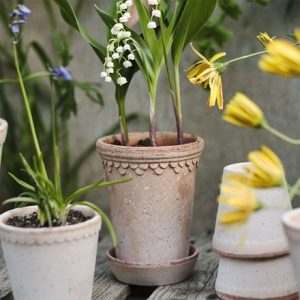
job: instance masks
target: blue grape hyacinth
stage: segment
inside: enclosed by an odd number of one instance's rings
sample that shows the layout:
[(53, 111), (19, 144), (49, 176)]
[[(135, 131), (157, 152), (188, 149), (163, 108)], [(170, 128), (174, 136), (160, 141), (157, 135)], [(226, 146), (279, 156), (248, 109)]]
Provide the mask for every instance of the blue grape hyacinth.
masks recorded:
[(25, 5), (19, 4), (16, 9), (14, 9), (10, 16), (11, 21), (10, 26), (12, 33), (15, 36), (19, 36), (20, 32), (20, 25), (25, 24), (29, 15), (31, 14), (31, 10), (27, 7)]

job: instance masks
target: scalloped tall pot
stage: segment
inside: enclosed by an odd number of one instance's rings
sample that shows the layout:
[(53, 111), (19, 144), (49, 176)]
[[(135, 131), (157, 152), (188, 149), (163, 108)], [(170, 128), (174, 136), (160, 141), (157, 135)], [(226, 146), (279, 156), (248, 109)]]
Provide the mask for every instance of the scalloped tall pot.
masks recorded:
[(134, 147), (138, 141), (148, 137), (148, 133), (143, 133), (130, 133), (130, 146), (117, 146), (112, 143), (118, 136), (109, 136), (101, 138), (97, 141), (97, 149), (101, 157), (107, 179), (113, 179), (121, 177), (130, 177), (134, 179), (127, 183), (110, 187), (110, 198), (111, 218), (116, 230), (118, 242), (116, 249), (116, 257), (126, 262), (134, 262), (142, 264), (163, 264), (189, 256), (190, 237), (196, 170), (198, 166), (201, 152), (204, 146), (203, 140), (199, 137), (187, 134), (184, 135), (184, 145), (177, 145), (177, 133), (163, 132), (157, 133), (157, 147)]
[(0, 118), (0, 167), (1, 165), (2, 151), (3, 145), (6, 139), (8, 125), (6, 121)]
[(24, 216), (37, 210), (37, 206), (29, 206), (29, 207), (13, 209), (0, 215), (0, 235), (2, 247), (15, 300), (51, 300), (55, 299), (72, 300), (89, 300), (92, 296), (93, 280), (96, 258), (99, 231), (101, 226), (101, 218), (95, 212), (88, 208), (81, 206), (75, 206), (76, 210), (80, 210), (85, 215), (92, 218), (82, 223), (68, 226), (49, 228), (19, 228), (5, 224), (9, 218), (15, 216)]

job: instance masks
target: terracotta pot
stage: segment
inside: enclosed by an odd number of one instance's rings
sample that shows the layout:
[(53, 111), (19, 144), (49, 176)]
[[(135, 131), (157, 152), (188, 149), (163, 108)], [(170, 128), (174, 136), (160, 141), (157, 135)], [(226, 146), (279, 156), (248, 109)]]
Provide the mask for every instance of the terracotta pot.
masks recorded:
[(2, 119), (0, 119), (0, 167), (1, 165), (2, 149), (4, 143), (6, 139), (8, 125), (6, 121)]
[(29, 207), (13, 209), (0, 215), (0, 236), (4, 255), (15, 300), (51, 300), (55, 299), (74, 300), (91, 299), (99, 231), (101, 226), (101, 218), (95, 212), (88, 208), (81, 206), (76, 206), (75, 209), (92, 218), (82, 223), (69, 226), (50, 228), (19, 228), (5, 224), (10, 217), (17, 216), (23, 216), (38, 210), (36, 206)]
[[(289, 253), (289, 246), (281, 224), (281, 218), (284, 213), (291, 209), (291, 205), (288, 192), (286, 188), (280, 187), (275, 188), (259, 189), (254, 189), (257, 197), (267, 208), (257, 212), (251, 215), (246, 223), (237, 227), (219, 224), (218, 219), (219, 214), (223, 212), (232, 209), (224, 205), (220, 204), (218, 208), (217, 219), (212, 243), (214, 251), (223, 256), (242, 258), (271, 257), (283, 255)], [(224, 169), (222, 182), (224, 181), (227, 174), (240, 173), (244, 172), (244, 167), (251, 163), (239, 163), (226, 166)]]
[(287, 235), (290, 247), (290, 253), (293, 264), (294, 269), (297, 279), (298, 288), (299, 294), (300, 296), (300, 208), (299, 208), (292, 210), (284, 214), (282, 219), (286, 235)]
[(280, 257), (265, 259), (253, 259), (249, 260), (241, 259), (235, 259), (224, 257), (220, 257), (217, 277), (215, 287), (217, 294), (221, 299), (228, 300), (233, 300), (242, 299), (246, 300), (255, 299), (263, 299), (284, 300), (298, 299), (297, 290), (297, 286), (293, 271), (291, 260), (289, 255)]
[(205, 144), (201, 138), (187, 134), (184, 136), (185, 144), (178, 146), (176, 133), (162, 132), (157, 134), (157, 147), (134, 147), (139, 140), (147, 138), (149, 133), (130, 133), (130, 146), (121, 146), (113, 145), (113, 140), (120, 136), (109, 136), (101, 138), (97, 141), (97, 149), (102, 159), (107, 179), (111, 180), (121, 177), (130, 177), (134, 179), (128, 183), (110, 187), (111, 206), (111, 217), (117, 233), (118, 244), (116, 248), (116, 257), (124, 261), (151, 264), (165, 263), (188, 256), (189, 252), (196, 168), (198, 167), (200, 154)]

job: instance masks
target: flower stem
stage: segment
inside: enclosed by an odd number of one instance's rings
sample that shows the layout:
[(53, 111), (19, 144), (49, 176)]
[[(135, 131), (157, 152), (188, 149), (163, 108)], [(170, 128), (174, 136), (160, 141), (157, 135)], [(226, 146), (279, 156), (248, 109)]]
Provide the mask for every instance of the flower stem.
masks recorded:
[[(178, 88), (176, 88), (179, 82), (174, 83), (174, 79), (171, 74), (171, 69), (168, 57), (168, 55), (165, 42), (164, 29), (164, 25), (161, 17), (160, 19), (160, 23), (162, 42), (165, 63), (167, 74), (170, 92), (174, 110), (176, 121), (177, 134), (178, 144), (182, 144), (183, 142), (183, 135), (181, 117), (180, 118), (181, 113), (181, 109), (180, 100), (179, 101), (179, 106), (177, 105), (178, 93)], [(180, 95), (180, 86), (179, 88), (179, 97)], [(179, 107), (180, 113), (178, 110)]]
[(178, 144), (183, 144), (183, 135), (182, 116), (181, 100), (180, 81), (180, 77), (179, 68), (179, 64), (176, 64), (175, 66), (174, 64), (175, 82), (175, 89), (176, 109), (176, 113), (175, 111), (176, 116), (177, 126), (178, 140)]
[(227, 65), (234, 62), (245, 59), (259, 55), (267, 53), (267, 51), (265, 50), (263, 51), (261, 51), (254, 53), (242, 56), (228, 61), (223, 64)]
[(129, 141), (128, 133), (128, 129), (126, 117), (125, 106), (125, 99), (122, 99), (118, 101), (118, 105), (120, 122), (120, 128), (122, 143), (122, 145), (128, 145)]
[(156, 143), (156, 122), (155, 105), (155, 101), (156, 103), (154, 96), (150, 95), (150, 131), (149, 138), (152, 146), (157, 146)]
[(294, 197), (298, 194), (300, 186), (300, 178), (298, 178), (298, 180), (296, 182), (291, 188), (289, 192), (291, 201), (292, 201)]
[(272, 127), (266, 122), (265, 121), (262, 125), (262, 128), (266, 129), (268, 131), (279, 138), (291, 144), (296, 145), (300, 145), (300, 139), (294, 139), (284, 134), (276, 129)]
[(14, 61), (18, 78), (18, 80), (20, 87), (23, 101), (28, 119), (32, 135), (34, 145), (38, 161), (40, 162), (41, 171), (44, 176), (48, 179), (48, 178), (44, 162), (42, 158), (42, 153), (39, 144), (34, 124), (30, 106), (26, 91), (21, 73), (20, 68), (18, 57), (17, 48), (15, 43), (13, 43), (13, 49)]

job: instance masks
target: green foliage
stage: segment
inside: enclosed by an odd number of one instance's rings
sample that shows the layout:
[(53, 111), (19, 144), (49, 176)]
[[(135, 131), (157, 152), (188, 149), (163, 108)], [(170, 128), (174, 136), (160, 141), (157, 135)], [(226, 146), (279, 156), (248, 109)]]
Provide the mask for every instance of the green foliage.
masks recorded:
[[(72, 80), (68, 82), (55, 80), (54, 84), (57, 101), (55, 109), (57, 114), (58, 143), (62, 151), (61, 155), (62, 167), (62, 184), (67, 192), (73, 191), (78, 181), (78, 175), (83, 165), (93, 152), (95, 148), (93, 140), (79, 156), (79, 159), (71, 163), (69, 149), (69, 133), (68, 126), (69, 118), (77, 113), (77, 103), (75, 97), (76, 89), (83, 91), (89, 100), (102, 106), (104, 104), (99, 83)], [(21, 170), (22, 165), (17, 154), (22, 152), (25, 157), (33, 157), (32, 141), (28, 125), (24, 120), (26, 120), (25, 112), (19, 109), (21, 101), (18, 96), (12, 97), (12, 92), (19, 88), (14, 84), (0, 84), (0, 111), (1, 117), (7, 120), (10, 125), (9, 132), (3, 152), (5, 160), (1, 167), (2, 175), (12, 171), (19, 178), (24, 180), (26, 176)], [(44, 0), (40, 4), (45, 6), (45, 21), (49, 21), (51, 33), (51, 45), (50, 49), (35, 40), (28, 41), (25, 45), (21, 40), (18, 45), (18, 51), (23, 77), (28, 77), (32, 72), (27, 59), (29, 55), (33, 55), (44, 67), (47, 72), (50, 67), (61, 65), (68, 66), (72, 61), (73, 56), (71, 50), (73, 29), (66, 30), (62, 27), (57, 26), (57, 17), (53, 12), (54, 6), (52, 1)], [(35, 79), (24, 82), (31, 106), (33, 116), (42, 148), (47, 169), (53, 168), (53, 155), (51, 143), (51, 130), (48, 119), (43, 117), (50, 112), (50, 88), (42, 79)], [(14, 7), (12, 2), (0, 1), (0, 22), (4, 30), (0, 42), (0, 79), (15, 77), (15, 70), (13, 58), (10, 48), (10, 31), (8, 27), (9, 20), (8, 16)], [(2, 176), (0, 184), (1, 199), (6, 198), (13, 194), (20, 194), (22, 190), (19, 184), (7, 176)], [(75, 9), (82, 7), (83, 0), (78, 0), (75, 5)], [(135, 113), (129, 121), (137, 120), (141, 117)], [(117, 124), (112, 124), (114, 131), (108, 130), (113, 133), (117, 132)], [(99, 136), (106, 133), (102, 131)], [(30, 26), (30, 20), (26, 27)]]
[[(226, 43), (230, 41), (233, 35), (230, 29), (227, 28), (224, 24), (224, 22), (228, 17), (237, 20), (242, 15), (242, 10), (240, 4), (241, 2), (237, 0), (218, 0), (217, 3), (220, 9), (218, 13), (213, 15), (210, 19), (203, 27), (201, 31), (195, 36), (193, 40), (193, 44), (197, 47), (204, 56), (210, 57), (218, 51)], [(246, 0), (250, 3), (254, 3), (262, 5), (266, 5), (270, 0)]]

